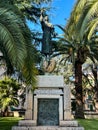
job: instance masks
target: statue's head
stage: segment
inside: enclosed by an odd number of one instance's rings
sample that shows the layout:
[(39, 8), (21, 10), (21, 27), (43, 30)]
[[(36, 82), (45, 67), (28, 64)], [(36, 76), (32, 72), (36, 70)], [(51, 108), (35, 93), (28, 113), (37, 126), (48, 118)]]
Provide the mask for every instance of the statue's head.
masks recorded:
[(45, 17), (47, 14), (46, 15), (46, 11), (43, 7), (43, 9), (41, 9), (41, 14)]

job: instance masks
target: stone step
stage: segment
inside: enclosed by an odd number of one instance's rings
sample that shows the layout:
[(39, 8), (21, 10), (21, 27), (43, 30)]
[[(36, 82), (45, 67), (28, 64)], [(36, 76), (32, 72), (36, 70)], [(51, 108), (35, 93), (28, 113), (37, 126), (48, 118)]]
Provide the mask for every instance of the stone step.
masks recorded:
[(36, 126), (36, 120), (21, 120), (18, 122), (18, 126), (29, 126), (27, 127), (31, 126), (29, 127), (33, 126)]
[[(64, 121), (64, 120), (59, 122), (61, 123), (59, 124), (60, 126), (71, 127), (77, 127), (78, 126), (78, 122), (74, 120), (70, 120), (66, 121), (68, 120)], [(18, 126), (29, 126), (27, 127), (31, 126), (29, 127), (33, 126), (36, 126), (36, 120), (21, 120), (18, 122)]]
[(84, 128), (82, 127), (67, 127), (53, 126), (40, 126), (28, 127), (18, 126), (14, 126), (13, 125), (12, 130), (84, 130)]
[(75, 127), (79, 126), (78, 122), (74, 120), (67, 120), (69, 121), (65, 120), (67, 121), (64, 120), (59, 122), (61, 123), (58, 125), (62, 126), (71, 127)]

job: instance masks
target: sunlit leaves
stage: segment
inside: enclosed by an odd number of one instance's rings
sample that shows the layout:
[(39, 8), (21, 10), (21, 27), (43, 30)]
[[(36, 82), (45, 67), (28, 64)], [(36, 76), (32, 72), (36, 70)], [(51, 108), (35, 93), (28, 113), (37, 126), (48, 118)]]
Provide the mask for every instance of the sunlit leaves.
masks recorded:
[(17, 81), (11, 78), (7, 77), (1, 80), (0, 81), (0, 107), (4, 109), (9, 106), (12, 105), (18, 105), (19, 102), (17, 98), (17, 93), (20, 88), (20, 84), (16, 82)]
[[(26, 24), (24, 18), (16, 7), (13, 8), (12, 6), (1, 4), (0, 7), (1, 7), (0, 10), (0, 50), (3, 54), (3, 59), (4, 59), (6, 63), (7, 69), (8, 70), (10, 69), (9, 73), (15, 68), (19, 71), (21, 71), (24, 77), (26, 82), (34, 84), (34, 79), (33, 82), (31, 81), (35, 75), (35, 69), (33, 64), (35, 61), (34, 57), (36, 54), (34, 50), (35, 50), (32, 44), (32, 40), (31, 33)], [(25, 74), (24, 76), (23, 67), (26, 66), (26, 69)], [(26, 78), (26, 74), (29, 73), (28, 78)], [(33, 65), (33, 69), (31, 72), (32, 64)], [(28, 67), (26, 64), (28, 61)], [(31, 57), (33, 58), (30, 58)]]

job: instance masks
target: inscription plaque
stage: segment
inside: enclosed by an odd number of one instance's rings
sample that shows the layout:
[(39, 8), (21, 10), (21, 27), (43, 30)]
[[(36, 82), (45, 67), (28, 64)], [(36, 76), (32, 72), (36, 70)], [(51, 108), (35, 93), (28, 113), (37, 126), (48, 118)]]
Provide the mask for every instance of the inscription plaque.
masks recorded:
[(47, 126), (51, 125), (52, 126), (59, 125), (59, 99), (38, 99), (38, 114), (37, 123), (38, 125)]

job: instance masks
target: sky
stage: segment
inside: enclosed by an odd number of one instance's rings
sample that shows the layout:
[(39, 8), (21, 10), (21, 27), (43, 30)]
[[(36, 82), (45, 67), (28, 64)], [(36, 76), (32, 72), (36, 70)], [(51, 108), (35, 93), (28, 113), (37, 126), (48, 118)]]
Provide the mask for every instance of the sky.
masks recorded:
[[(69, 17), (73, 7), (76, 0), (53, 0), (53, 2), (48, 4), (47, 6), (51, 6), (52, 7), (50, 11), (48, 12), (49, 14), (48, 13), (50, 21), (53, 25), (55, 25), (57, 24), (65, 26), (66, 25), (66, 21)], [(28, 24), (31, 30), (34, 29), (32, 30), (36, 29), (34, 30), (39, 30), (40, 28), (40, 24), (39, 26), (35, 24), (33, 26), (32, 23), (28, 22)], [(61, 30), (57, 29), (58, 32)]]
[(65, 25), (66, 21), (69, 17), (75, 2), (75, 0), (53, 0), (52, 4), (50, 5), (53, 7), (52, 12), (53, 12), (51, 20), (53, 24), (56, 24)]

